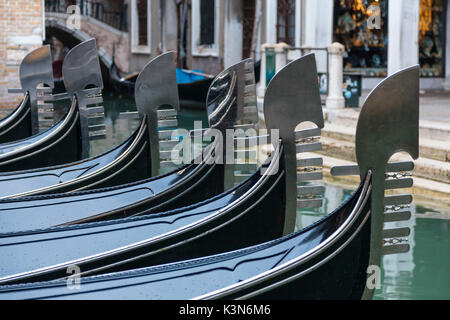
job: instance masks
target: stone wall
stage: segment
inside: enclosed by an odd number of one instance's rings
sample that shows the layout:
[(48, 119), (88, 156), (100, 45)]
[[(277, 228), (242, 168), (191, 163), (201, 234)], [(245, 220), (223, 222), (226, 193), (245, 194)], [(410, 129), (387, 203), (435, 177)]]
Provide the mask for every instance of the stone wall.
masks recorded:
[(16, 0), (14, 1), (0, 1), (0, 108), (15, 108), (22, 97), (21, 95), (8, 94), (8, 88), (19, 88), (19, 65), (25, 55), (32, 50), (42, 46), (43, 34), (42, 4), (42, 0)]

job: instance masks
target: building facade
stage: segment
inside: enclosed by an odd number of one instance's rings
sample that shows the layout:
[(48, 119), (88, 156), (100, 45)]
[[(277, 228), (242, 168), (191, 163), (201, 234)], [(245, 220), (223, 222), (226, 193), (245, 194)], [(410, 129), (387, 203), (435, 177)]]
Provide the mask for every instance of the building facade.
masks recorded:
[[(87, 37), (95, 37), (99, 46), (103, 62), (108, 67), (114, 60), (124, 74), (140, 71), (151, 58), (170, 50), (177, 51), (177, 65), (182, 68), (195, 69), (214, 75), (229, 66), (245, 58), (252, 57), (258, 60), (261, 56), (261, 45), (284, 42), (294, 48), (291, 52), (303, 52), (298, 49), (312, 48), (316, 55), (319, 72), (327, 72), (327, 47), (334, 42), (340, 42), (345, 46), (344, 61), (344, 72), (361, 74), (363, 78), (363, 89), (371, 89), (385, 76), (409, 65), (421, 64), (421, 89), (450, 90), (450, 27), (450, 0), (212, 0), (15, 0), (0, 3), (0, 94), (2, 106), (12, 107), (19, 97), (7, 94), (7, 87), (18, 87), (18, 65), (25, 54), (34, 48), (58, 36), (63, 44), (70, 37), (79, 34), (75, 42), (65, 44), (70, 47)], [(66, 26), (75, 12), (81, 15), (80, 30), (72, 30)], [(67, 10), (71, 5), (78, 9)]]
[[(450, 0), (241, 0), (114, 0), (107, 3), (115, 3), (116, 8), (126, 7), (130, 50), (128, 72), (139, 71), (148, 59), (168, 50), (175, 50), (178, 54), (179, 67), (202, 70), (206, 73), (213, 74), (247, 57), (260, 58), (260, 48), (263, 43), (273, 44), (284, 42), (295, 48), (306, 47), (326, 49), (332, 42), (340, 42), (345, 46), (344, 61), (344, 72), (361, 74), (363, 78), (363, 88), (372, 89), (382, 78), (406, 66), (420, 63), (422, 76), (421, 85), (423, 89), (450, 90), (450, 68), (446, 67), (450, 61), (449, 20)], [(325, 51), (316, 51), (319, 72), (326, 71), (327, 57)]]
[[(450, 5), (448, 0), (265, 0), (265, 11), (261, 38), (263, 42), (272, 43), (283, 41), (295, 47), (325, 48), (333, 42), (340, 42), (345, 46), (344, 61), (344, 72), (363, 74), (363, 88), (371, 89), (385, 76), (410, 65), (421, 64), (421, 89), (450, 90), (450, 61), (450, 22)], [(326, 56), (318, 53), (318, 69), (326, 69)], [(288, 25), (284, 27), (286, 20)]]
[(43, 0), (20, 0), (16, 1), (1, 1), (0, 4), (0, 108), (15, 108), (20, 100), (22, 96), (14, 94), (8, 94), (8, 88), (20, 88), (19, 75), (19, 67), (20, 63), (26, 54), (32, 50), (41, 46), (44, 38), (43, 15), (44, 15), (43, 4)]

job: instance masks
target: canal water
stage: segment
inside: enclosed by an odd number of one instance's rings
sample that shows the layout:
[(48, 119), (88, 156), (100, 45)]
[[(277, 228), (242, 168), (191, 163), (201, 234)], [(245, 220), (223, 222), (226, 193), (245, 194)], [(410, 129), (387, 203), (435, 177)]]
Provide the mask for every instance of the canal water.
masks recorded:
[[(450, 299), (450, 212), (443, 212), (436, 209), (413, 205), (411, 207), (412, 217), (410, 221), (392, 224), (388, 227), (411, 227), (411, 233), (408, 240), (411, 247), (410, 253), (384, 256), (382, 264), (381, 284), (375, 295), (375, 299)], [(120, 97), (108, 92), (104, 92), (104, 101), (106, 117), (107, 139), (91, 142), (91, 155), (100, 154), (123, 142), (138, 127), (138, 120), (120, 118), (118, 113), (126, 111), (136, 111), (134, 101)], [(322, 208), (311, 210), (299, 210), (297, 218), (297, 229), (307, 226), (335, 209), (347, 198), (351, 196), (353, 190), (324, 182), (326, 189), (324, 202)], [(205, 112), (196, 110), (182, 110), (179, 115), (179, 126), (188, 129), (192, 129), (194, 120), (202, 120), (205, 128), (207, 122)]]

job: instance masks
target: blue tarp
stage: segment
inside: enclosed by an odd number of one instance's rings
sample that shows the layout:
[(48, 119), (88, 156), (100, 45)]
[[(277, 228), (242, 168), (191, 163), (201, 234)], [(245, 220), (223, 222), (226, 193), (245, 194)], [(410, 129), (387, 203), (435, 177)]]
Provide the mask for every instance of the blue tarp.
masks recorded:
[[(188, 83), (197, 81), (205, 79), (205, 77), (200, 75), (192, 74), (187, 71), (177, 68), (176, 70), (177, 82), (178, 84), (183, 83)], [(201, 70), (191, 70), (193, 71), (201, 73), (203, 73), (203, 71)]]

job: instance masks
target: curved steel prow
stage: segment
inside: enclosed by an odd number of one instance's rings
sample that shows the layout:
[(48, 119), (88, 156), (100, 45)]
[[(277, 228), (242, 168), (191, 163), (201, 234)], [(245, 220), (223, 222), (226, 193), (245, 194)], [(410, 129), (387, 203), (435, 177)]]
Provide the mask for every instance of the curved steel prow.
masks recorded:
[[(406, 236), (390, 230), (383, 230), (384, 222), (389, 221), (389, 213), (385, 213), (385, 206), (390, 204), (401, 205), (409, 204), (412, 199), (411, 196), (395, 196), (385, 198), (386, 181), (386, 172), (391, 171), (387, 163), (393, 154), (402, 151), (407, 152), (413, 159), (417, 159), (419, 155), (419, 66), (413, 66), (393, 74), (379, 84), (368, 96), (360, 113), (356, 133), (356, 156), (362, 180), (368, 171), (372, 171), (371, 220), (371, 249), (369, 266), (380, 266), (382, 254), (405, 252), (409, 249), (408, 245), (394, 245), (386, 246), (384, 242), (386, 238)], [(372, 298), (375, 289), (370, 289), (366, 286), (363, 298), (368, 299)], [(397, 171), (404, 171), (412, 167), (404, 168), (404, 165), (397, 165)]]
[(103, 84), (99, 59), (97, 51), (96, 40), (94, 39), (90, 39), (79, 44), (72, 48), (65, 57), (62, 68), (64, 84), (67, 92), (73, 96), (78, 94), (86, 89), (87, 86), (93, 86), (100, 89), (103, 89)]
[(225, 140), (225, 146), (221, 145), (222, 155), (216, 155), (217, 162), (224, 163), (224, 189), (226, 190), (232, 187), (234, 183), (235, 158), (240, 151), (245, 152), (244, 150), (235, 150), (235, 129), (241, 129), (243, 135), (254, 132), (256, 136), (256, 131), (249, 132), (249, 128), (254, 130), (258, 120), (256, 96), (256, 89), (254, 73), (254, 64), (253, 59), (247, 59), (231, 66), (217, 75), (211, 84), (207, 96), (206, 101), (208, 120), (210, 128), (218, 130), (222, 136), (221, 142)]
[[(140, 115), (147, 117), (147, 122), (151, 153), (151, 161), (152, 175), (158, 175), (160, 171), (160, 160), (166, 153), (160, 152), (160, 145), (159, 138), (171, 138), (171, 130), (157, 132), (159, 128), (164, 128), (177, 127), (176, 114), (179, 110), (179, 102), (175, 63), (175, 57), (174, 52), (169, 52), (156, 57), (147, 64), (137, 78), (135, 86), (135, 101)], [(162, 106), (169, 106), (174, 109), (157, 110)], [(167, 156), (170, 157), (170, 151), (167, 151)]]
[[(82, 158), (88, 158), (90, 151), (90, 140), (94, 138), (99, 138), (105, 136), (104, 123), (100, 124), (98, 123), (104, 120), (104, 110), (102, 106), (97, 105), (103, 102), (102, 95), (103, 83), (98, 53), (95, 39), (90, 39), (79, 44), (71, 49), (64, 59), (62, 70), (64, 84), (67, 92), (71, 98), (76, 98), (80, 114), (80, 118), (82, 150)], [(97, 106), (88, 108), (89, 104)]]
[[(296, 127), (301, 123), (307, 121), (312, 122), (319, 128), (324, 128), (324, 121), (321, 103), (316, 63), (314, 54), (308, 54), (288, 64), (275, 75), (268, 85), (264, 100), (264, 112), (267, 130), (279, 130), (279, 136), (283, 142), (286, 176), (286, 209), (284, 234), (288, 234), (294, 231), (295, 226), (297, 203), (297, 193), (301, 194), (306, 189), (297, 189), (297, 177), (302, 181), (311, 180), (317, 180), (322, 178), (322, 172), (305, 175), (300, 173), (297, 175), (297, 165), (306, 167), (312, 165), (316, 167), (322, 166), (322, 158), (299, 160), (297, 163), (296, 152), (314, 151), (322, 149), (320, 143), (307, 144), (308, 148), (296, 145), (296, 139), (305, 139), (320, 136), (320, 129), (311, 129), (295, 132)], [(311, 206), (311, 204), (304, 204), (300, 202), (299, 207)], [(321, 187), (311, 186), (320, 191)]]
[(50, 46), (49, 44), (29, 52), (22, 61), (19, 69), (21, 88), (20, 90), (12, 90), (9, 92), (19, 92), (28, 93), (30, 98), (30, 107), (31, 123), (32, 135), (37, 134), (39, 130), (38, 103), (39, 98), (38, 93), (39, 89), (45, 89), (43, 88), (38, 89), (38, 85), (43, 84), (47, 84), (52, 90), (54, 87), (54, 83), (52, 65), (52, 60)]
[(210, 127), (220, 130), (224, 134), (227, 129), (231, 129), (243, 122), (248, 122), (254, 125), (258, 120), (256, 105), (256, 91), (254, 75), (254, 66), (253, 59), (247, 59), (231, 66), (217, 75), (211, 84), (207, 96), (206, 101), (208, 120)]

